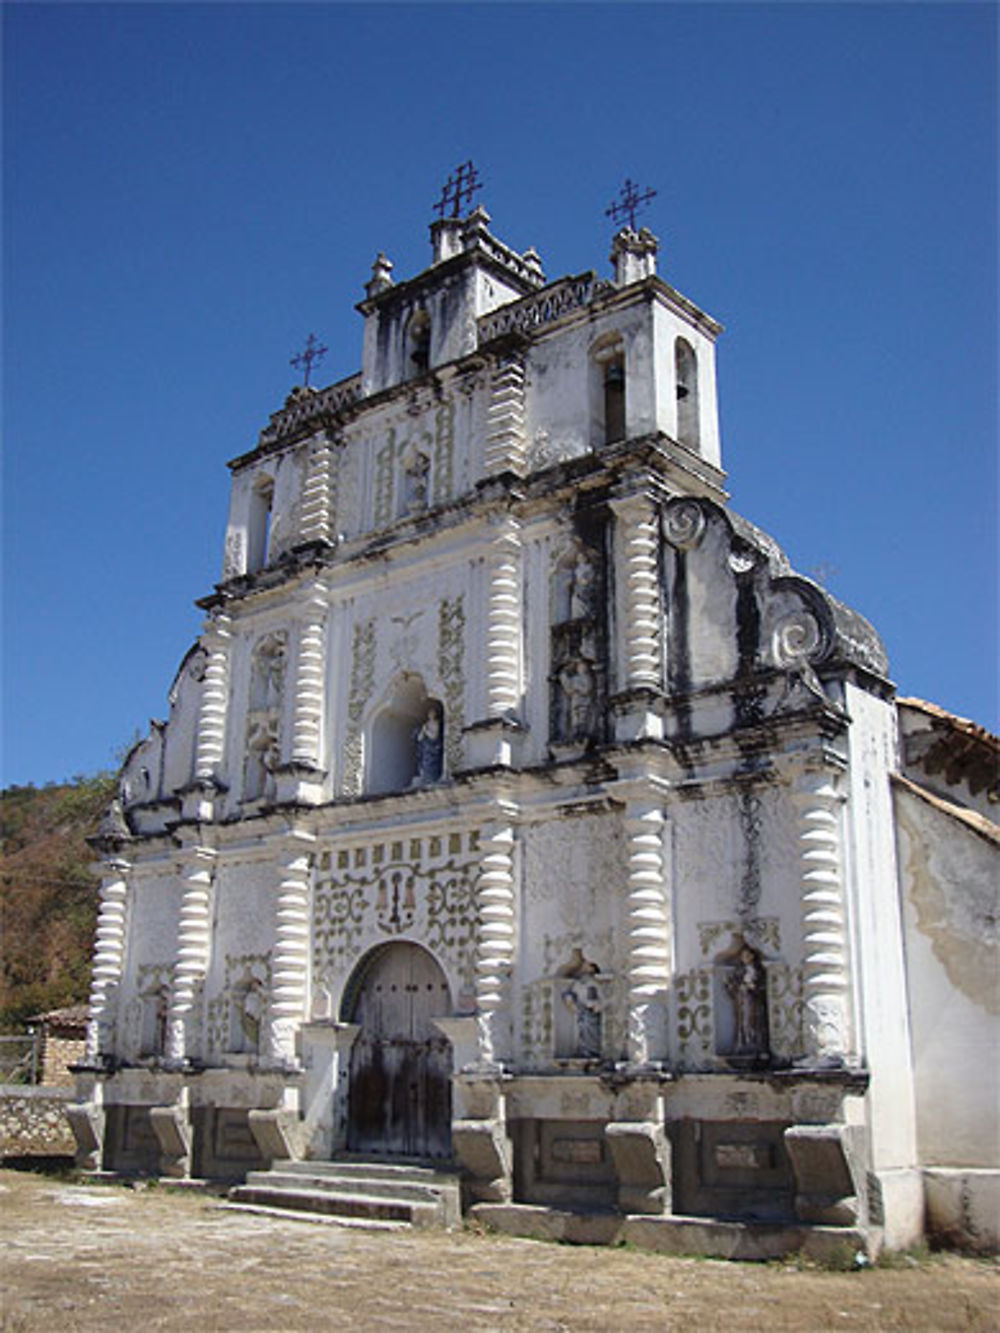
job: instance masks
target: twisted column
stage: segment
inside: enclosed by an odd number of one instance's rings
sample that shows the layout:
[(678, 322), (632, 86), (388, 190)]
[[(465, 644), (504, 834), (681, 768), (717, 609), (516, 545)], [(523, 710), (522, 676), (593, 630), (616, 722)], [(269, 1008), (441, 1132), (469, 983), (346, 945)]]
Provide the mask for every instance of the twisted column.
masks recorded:
[(92, 1063), (110, 1049), (115, 1018), (115, 1003), (124, 968), (128, 903), (128, 875), (132, 865), (126, 860), (116, 857), (105, 861), (99, 900), (94, 963), (92, 975), (86, 1043), (86, 1059)]
[(231, 618), (221, 611), (215, 613), (207, 623), (201, 640), (207, 655), (198, 719), (195, 771), (195, 781), (209, 783), (216, 781), (224, 758), (228, 699), (229, 656), (231, 640)]
[(275, 913), (275, 934), (269, 1014), (269, 1053), (275, 1060), (293, 1063), (296, 1059), (295, 1041), (298, 1029), (307, 1016), (310, 943), (311, 867), (312, 836), (302, 831), (292, 831), (286, 838), (279, 855), (279, 875)]
[(618, 498), (610, 503), (616, 519), (617, 564), (619, 576), (616, 581), (619, 654), (618, 667), (618, 690), (623, 691), (638, 689), (660, 689), (662, 684), (662, 658), (661, 635), (662, 611), (658, 564), (658, 529), (656, 508), (651, 498), (642, 493)]
[(485, 1065), (495, 1065), (508, 1054), (511, 1034), (510, 992), (510, 976), (513, 963), (515, 939), (514, 827), (511, 823), (499, 822), (484, 829), (480, 836), (482, 859), (476, 887), (477, 925), (476, 956), (475, 960), (477, 1021), (480, 1059)]
[(487, 716), (492, 719), (510, 717), (516, 713), (520, 701), (521, 577), (521, 549), (520, 526), (516, 520), (508, 516), (501, 520), (500, 529), (492, 543), (488, 564), (487, 639)]
[(315, 584), (310, 589), (303, 609), (299, 632), (295, 687), (292, 744), (292, 762), (321, 769), (321, 739), (324, 704), (324, 650), (326, 601), (321, 584)]
[(628, 1046), (629, 1060), (636, 1065), (647, 1065), (666, 1058), (666, 1000), (671, 971), (671, 911), (663, 848), (664, 814), (659, 800), (649, 797), (627, 800), (625, 815), (628, 863)]
[(193, 1029), (196, 1003), (210, 961), (212, 938), (212, 908), (215, 850), (202, 846), (191, 846), (185, 849), (179, 869), (182, 885), (177, 954), (168, 1017), (167, 1054), (170, 1063), (179, 1063), (199, 1052), (199, 1042)]
[(828, 771), (807, 771), (796, 778), (793, 798), (799, 810), (799, 840), (802, 892), (804, 1038), (807, 1058), (822, 1064), (840, 1065), (850, 1050), (851, 1034), (847, 932), (840, 860), (840, 807), (843, 799), (837, 789), (837, 776)]

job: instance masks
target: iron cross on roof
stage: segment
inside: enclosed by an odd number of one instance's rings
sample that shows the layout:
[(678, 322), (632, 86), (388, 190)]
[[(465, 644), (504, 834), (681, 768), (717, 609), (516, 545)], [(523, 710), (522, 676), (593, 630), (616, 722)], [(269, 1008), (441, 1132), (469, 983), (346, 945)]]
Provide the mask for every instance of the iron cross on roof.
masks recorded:
[(646, 205), (658, 192), (654, 189), (647, 189), (641, 193), (636, 183), (627, 178), (620, 192), (620, 199), (614, 202), (605, 210), (605, 215), (617, 223), (622, 219), (627, 218), (627, 226), (634, 231), (637, 212)]
[(296, 369), (303, 368), (304, 374), (303, 383), (308, 388), (311, 371), (314, 364), (319, 362), (328, 350), (327, 346), (318, 344), (312, 331), (308, 336), (305, 347), (302, 352), (297, 354), (291, 358), (289, 364)]
[(483, 188), (472, 160), (468, 160), (457, 167), (444, 185), (441, 198), (434, 206), (439, 218), (444, 219), (446, 215), (457, 219), (461, 213), (463, 204), (471, 203), (473, 195)]

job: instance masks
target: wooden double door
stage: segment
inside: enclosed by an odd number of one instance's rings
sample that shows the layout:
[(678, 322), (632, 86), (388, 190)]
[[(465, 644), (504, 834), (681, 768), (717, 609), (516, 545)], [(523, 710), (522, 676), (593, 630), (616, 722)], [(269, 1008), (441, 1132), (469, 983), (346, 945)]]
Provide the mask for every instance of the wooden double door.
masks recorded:
[(414, 944), (400, 942), (382, 946), (359, 965), (359, 971), (349, 990), (345, 1018), (361, 1027), (352, 1049), (350, 1068), (348, 1150), (369, 1155), (426, 1159), (451, 1158), (451, 1088), (452, 1054), (450, 1042), (434, 1026), (433, 1019), (451, 1014), (450, 990), (442, 969), (427, 951)]

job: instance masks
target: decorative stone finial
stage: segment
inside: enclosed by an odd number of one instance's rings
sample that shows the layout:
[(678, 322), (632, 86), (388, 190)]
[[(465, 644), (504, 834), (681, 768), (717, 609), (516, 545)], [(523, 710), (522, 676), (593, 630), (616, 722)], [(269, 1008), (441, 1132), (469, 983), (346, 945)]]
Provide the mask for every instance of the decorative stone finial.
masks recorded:
[(522, 258), (527, 268), (537, 275), (539, 279), (544, 281), (544, 273), (541, 258), (538, 252), (534, 247), (531, 247), (523, 253)]
[(630, 227), (624, 227), (613, 239), (610, 260), (614, 267), (614, 281), (616, 286), (623, 287), (656, 274), (656, 257), (659, 246), (658, 239), (644, 226), (637, 232)]
[(369, 299), (374, 297), (393, 285), (391, 274), (394, 265), (381, 250), (372, 265), (372, 277), (366, 285), (366, 293)]

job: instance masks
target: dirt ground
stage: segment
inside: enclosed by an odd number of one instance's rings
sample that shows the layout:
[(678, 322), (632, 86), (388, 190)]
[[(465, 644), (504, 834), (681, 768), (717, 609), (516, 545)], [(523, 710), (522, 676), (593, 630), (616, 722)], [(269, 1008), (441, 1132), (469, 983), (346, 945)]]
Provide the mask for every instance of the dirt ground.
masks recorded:
[(578, 1248), (478, 1234), (363, 1230), (223, 1210), (220, 1199), (197, 1192), (93, 1184), (0, 1170), (0, 1328), (5, 1333), (73, 1333), (77, 1330), (182, 1330), (284, 1333), (318, 1330), (523, 1331), (683, 1330), (688, 1333), (717, 1330), (1000, 1330), (1000, 1268), (992, 1262), (951, 1256), (897, 1259), (898, 1267), (837, 1273), (787, 1265), (755, 1265), (671, 1258), (623, 1249)]

